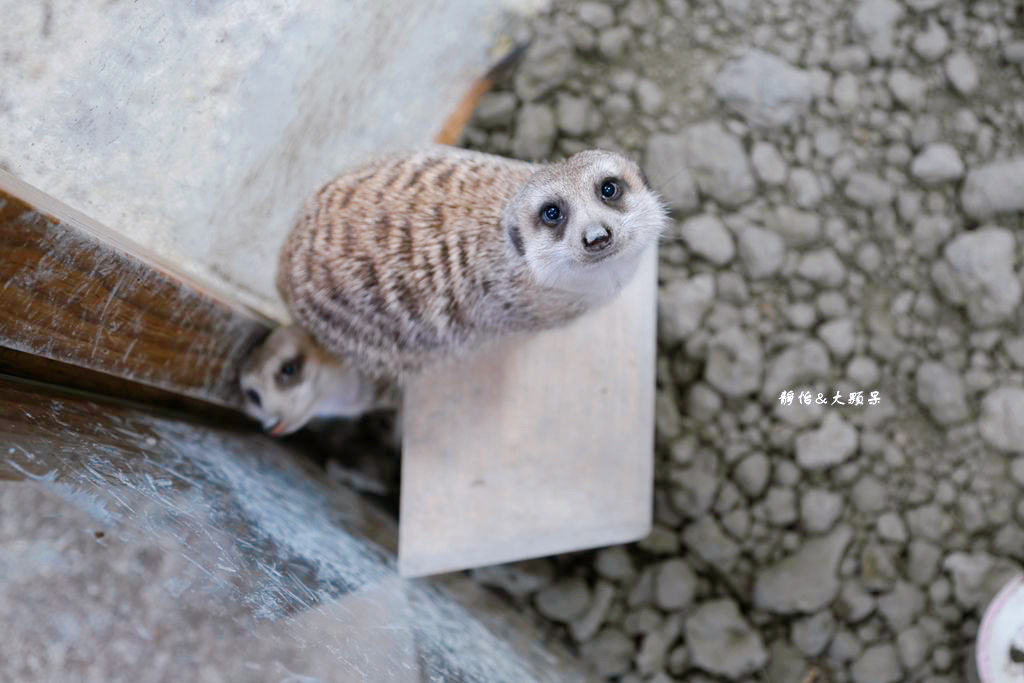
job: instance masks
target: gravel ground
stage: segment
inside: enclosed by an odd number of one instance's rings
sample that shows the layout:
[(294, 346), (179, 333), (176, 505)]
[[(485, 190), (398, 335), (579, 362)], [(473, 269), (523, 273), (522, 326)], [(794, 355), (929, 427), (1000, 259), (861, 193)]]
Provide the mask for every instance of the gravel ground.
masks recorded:
[(1014, 1), (892, 0), (613, 0), (559, 3), (526, 28), (535, 40), (515, 77), (482, 100), (464, 144), (500, 154), (533, 159), (557, 158), (592, 145), (621, 150), (639, 159), (675, 214), (661, 250), (656, 522), (652, 536), (636, 544), (476, 571), (474, 576), (550, 621), (552, 636), (565, 639), (606, 678), (621, 681), (740, 681), (868, 683), (972, 681), (973, 640), (985, 602), (1024, 561), (1024, 332), (1021, 313), (1024, 194), (1024, 6)]

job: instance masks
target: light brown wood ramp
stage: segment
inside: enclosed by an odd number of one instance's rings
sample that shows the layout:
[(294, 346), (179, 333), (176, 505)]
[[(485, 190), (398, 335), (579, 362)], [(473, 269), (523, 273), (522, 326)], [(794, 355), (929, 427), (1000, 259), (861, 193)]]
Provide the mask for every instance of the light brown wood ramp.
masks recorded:
[(487, 348), (469, 360), (429, 370), (409, 388), (405, 397), (398, 570), (405, 576), (418, 576), (632, 541), (642, 538), (650, 531), (652, 510), (656, 328), (656, 250), (648, 253), (636, 277), (615, 301), (566, 327), (515, 339)]

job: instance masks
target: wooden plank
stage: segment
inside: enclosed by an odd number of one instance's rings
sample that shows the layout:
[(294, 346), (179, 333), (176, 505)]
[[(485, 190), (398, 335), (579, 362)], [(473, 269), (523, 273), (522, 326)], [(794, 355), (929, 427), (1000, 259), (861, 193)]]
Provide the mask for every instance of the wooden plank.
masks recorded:
[[(1, 347), (223, 406), (238, 406), (236, 375), (238, 363), (267, 331), (266, 321), (191, 281), (111, 231), (8, 174), (0, 171), (0, 334)], [(35, 377), (28, 364), (19, 369), (16, 355), (9, 355), (7, 370)]]
[(615, 301), (563, 328), (499, 343), (462, 362), (428, 370), (406, 390), (403, 421), (403, 457), (399, 543), (399, 571), (406, 576), (418, 576), (638, 540), (649, 533), (652, 517), (656, 330), (656, 250), (646, 255), (637, 276)]

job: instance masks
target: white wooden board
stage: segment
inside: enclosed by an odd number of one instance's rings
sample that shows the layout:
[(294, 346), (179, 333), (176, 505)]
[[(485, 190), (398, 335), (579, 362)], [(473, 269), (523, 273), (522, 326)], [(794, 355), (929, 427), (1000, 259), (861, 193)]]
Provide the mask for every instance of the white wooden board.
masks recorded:
[(507, 340), (460, 362), (430, 369), (405, 391), (398, 564), (402, 576), (420, 576), (632, 541), (648, 535), (652, 517), (656, 340), (656, 249), (646, 255), (637, 276), (615, 301), (563, 328)]

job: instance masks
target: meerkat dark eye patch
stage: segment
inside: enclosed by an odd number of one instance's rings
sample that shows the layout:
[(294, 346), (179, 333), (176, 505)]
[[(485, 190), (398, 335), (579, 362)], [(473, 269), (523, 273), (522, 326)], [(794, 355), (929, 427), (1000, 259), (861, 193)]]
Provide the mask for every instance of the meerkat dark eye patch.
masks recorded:
[(257, 407), (261, 407), (261, 398), (259, 393), (255, 390), (250, 388), (245, 391), (245, 395), (248, 401)]
[(517, 225), (511, 225), (508, 229), (508, 235), (511, 242), (517, 253), (521, 256), (525, 256), (525, 248), (520, 230)]
[(559, 198), (546, 202), (542, 205), (538, 215), (539, 223), (547, 229), (557, 241), (563, 237), (568, 219), (568, 210), (564, 202)]
[(275, 376), (275, 380), (278, 386), (282, 388), (286, 388), (294, 385), (301, 379), (302, 371), (304, 366), (305, 358), (303, 354), (299, 354), (291, 358), (287, 359), (281, 363)]
[(613, 202), (619, 199), (622, 195), (625, 186), (623, 181), (614, 177), (609, 177), (604, 179), (598, 184), (597, 191), (599, 197), (606, 202)]

